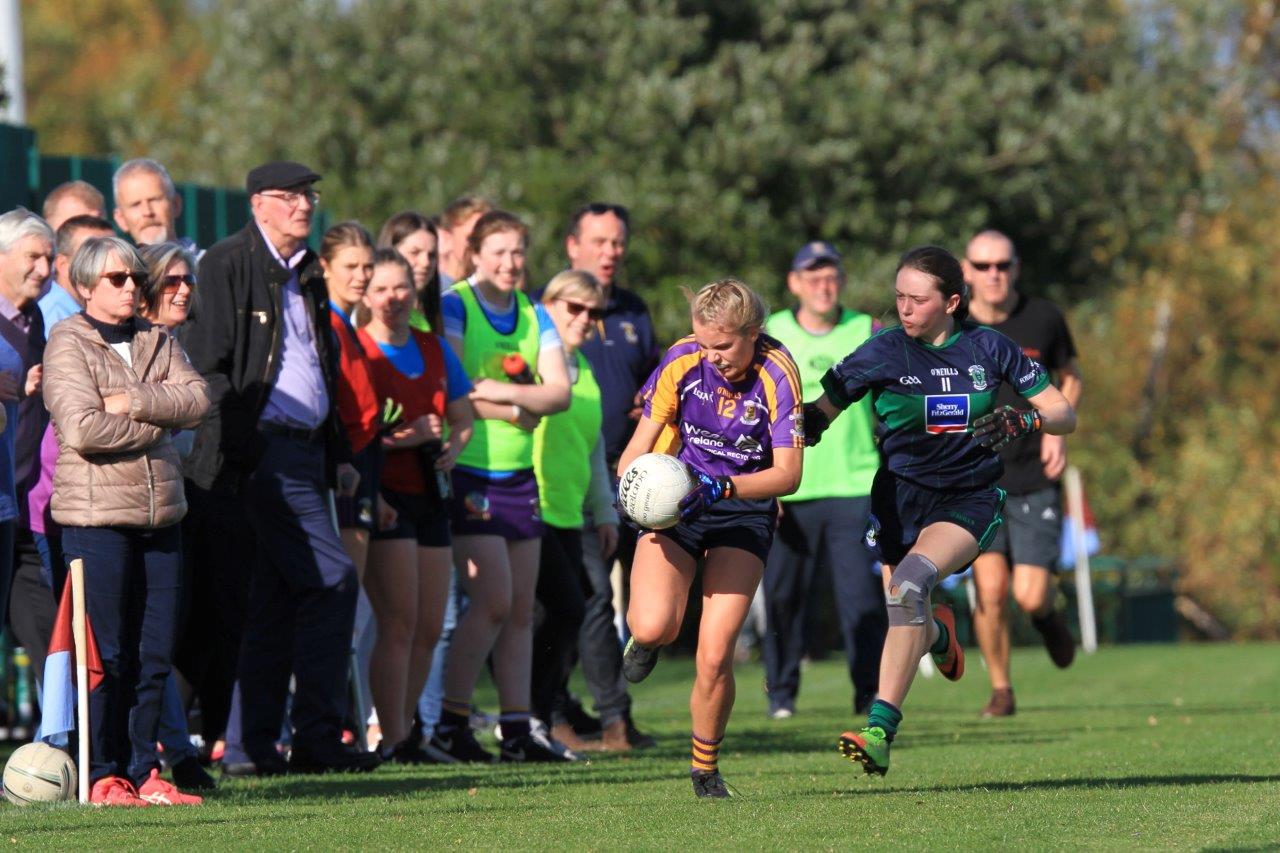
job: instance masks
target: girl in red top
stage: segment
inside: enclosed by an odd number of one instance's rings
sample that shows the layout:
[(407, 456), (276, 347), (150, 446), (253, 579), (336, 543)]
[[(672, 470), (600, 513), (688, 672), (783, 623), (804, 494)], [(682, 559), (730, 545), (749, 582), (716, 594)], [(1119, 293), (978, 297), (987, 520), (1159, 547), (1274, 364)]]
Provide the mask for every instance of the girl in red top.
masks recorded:
[(352, 324), (353, 312), (363, 297), (373, 270), (373, 243), (370, 234), (356, 221), (338, 223), (327, 230), (321, 242), (320, 260), (330, 299), (330, 324), (339, 346), (340, 364), (336, 394), (336, 405), (353, 453), (353, 464), (360, 476), (356, 492), (352, 497), (340, 496), (336, 499), (338, 524), (345, 549), (356, 565), (359, 576), (363, 579), (369, 548), (369, 534), (374, 525), (376, 511), (381, 522), (393, 523), (395, 513), (378, 499), (378, 485), (381, 462), (381, 450), (376, 438), (380, 423), (380, 399), (374, 386), (373, 374)]
[[(378, 249), (374, 256), (373, 275), (363, 299), (372, 319), (357, 333), (372, 369), (378, 396), (394, 399), (403, 406), (403, 426), (382, 440), (387, 455), (381, 483), (382, 495), (398, 513), (394, 526), (374, 531), (365, 587), (377, 621), (378, 637), (371, 660), (370, 685), (383, 734), (382, 757), (403, 763), (424, 763), (430, 760), (419, 744), (408, 739), (413, 712), (429, 672), (432, 652), (441, 632), (453, 565), (448, 504), (448, 472), (472, 434), (471, 386), (455, 354), (434, 335), (410, 327), (410, 315), (417, 302), (411, 267), (396, 250)], [(448, 423), (447, 437), (442, 435), (442, 420)]]

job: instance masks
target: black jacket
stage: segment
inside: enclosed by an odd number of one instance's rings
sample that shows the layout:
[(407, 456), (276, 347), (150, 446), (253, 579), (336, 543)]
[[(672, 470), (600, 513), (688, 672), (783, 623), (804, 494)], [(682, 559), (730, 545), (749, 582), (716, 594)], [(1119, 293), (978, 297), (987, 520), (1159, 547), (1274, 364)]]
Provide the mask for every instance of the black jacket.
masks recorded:
[[(243, 230), (211, 246), (199, 263), (198, 286), (199, 310), (184, 328), (183, 344), (192, 363), (207, 381), (212, 405), (207, 418), (196, 434), (193, 448), (185, 463), (184, 474), (201, 488), (239, 493), (259, 462), (263, 439), (256, 426), (266, 404), (283, 345), (282, 288), (290, 274), (275, 258), (255, 222), (250, 222)], [(331, 405), (329, 415), (321, 429), (326, 447), (326, 477), (332, 486), (336, 463), (350, 461), (350, 446), (341, 431), (333, 405), (339, 357), (331, 332), (327, 291), (316, 255), (309, 250), (297, 269)]]

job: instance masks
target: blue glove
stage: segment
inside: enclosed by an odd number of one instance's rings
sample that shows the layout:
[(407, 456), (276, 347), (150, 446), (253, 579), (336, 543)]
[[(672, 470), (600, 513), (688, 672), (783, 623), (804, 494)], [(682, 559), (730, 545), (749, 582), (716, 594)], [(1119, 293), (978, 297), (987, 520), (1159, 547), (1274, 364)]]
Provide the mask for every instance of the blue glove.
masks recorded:
[(693, 521), (700, 516), (712, 505), (722, 500), (732, 497), (734, 490), (732, 480), (727, 476), (715, 476), (693, 468), (693, 473), (696, 485), (679, 503), (681, 522), (685, 523)]

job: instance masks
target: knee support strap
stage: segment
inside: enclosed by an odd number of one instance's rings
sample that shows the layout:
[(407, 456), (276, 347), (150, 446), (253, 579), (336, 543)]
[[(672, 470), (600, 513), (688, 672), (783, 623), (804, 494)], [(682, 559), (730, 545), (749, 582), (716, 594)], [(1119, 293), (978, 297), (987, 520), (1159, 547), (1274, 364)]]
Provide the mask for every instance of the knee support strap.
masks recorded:
[(887, 596), (887, 613), (889, 626), (921, 626), (927, 624), (931, 591), (937, 583), (939, 571), (931, 561), (921, 555), (913, 553), (903, 559), (895, 569), (891, 577), (890, 590)]

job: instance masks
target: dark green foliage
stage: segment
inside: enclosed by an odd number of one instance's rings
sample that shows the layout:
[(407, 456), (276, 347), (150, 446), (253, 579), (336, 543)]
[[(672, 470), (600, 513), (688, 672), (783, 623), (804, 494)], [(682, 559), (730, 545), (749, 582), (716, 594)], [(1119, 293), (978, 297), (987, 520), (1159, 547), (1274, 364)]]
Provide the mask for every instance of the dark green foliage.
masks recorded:
[(239, 182), (245, 170), (263, 158), (286, 155), (306, 160), (325, 173), (326, 205), (375, 224), (403, 206), (435, 211), (456, 195), (478, 191), (527, 216), (534, 228), (533, 280), (544, 280), (562, 264), (561, 232), (566, 213), (584, 200), (607, 197), (632, 207), (636, 226), (629, 276), (653, 301), (665, 336), (679, 334), (684, 308), (677, 287), (735, 273), (780, 299), (782, 274), (797, 244), (817, 236), (833, 240), (847, 252), (854, 280), (851, 301), (880, 311), (888, 307), (888, 274), (898, 253), (914, 243), (935, 242), (961, 249), (966, 235), (989, 223), (1014, 233), (1038, 287), (1057, 286), (1082, 295), (1098, 291), (1150, 241), (1165, 234), (1182, 198), (1204, 179), (1180, 126), (1208, 111), (1215, 89), (1205, 74), (1207, 45), (1143, 41), (1144, 28), (1127, 5), (1100, 0), (946, 3), (918, 0), (725, 2), (721, 0), (547, 0), (520, 14), (503, 0), (475, 0), (463, 6), (434, 0), (297, 0), (290, 4), (253, 0), (208, 11), (213, 61), (189, 107), (189, 122), (157, 132), (146, 145), (195, 180)]

